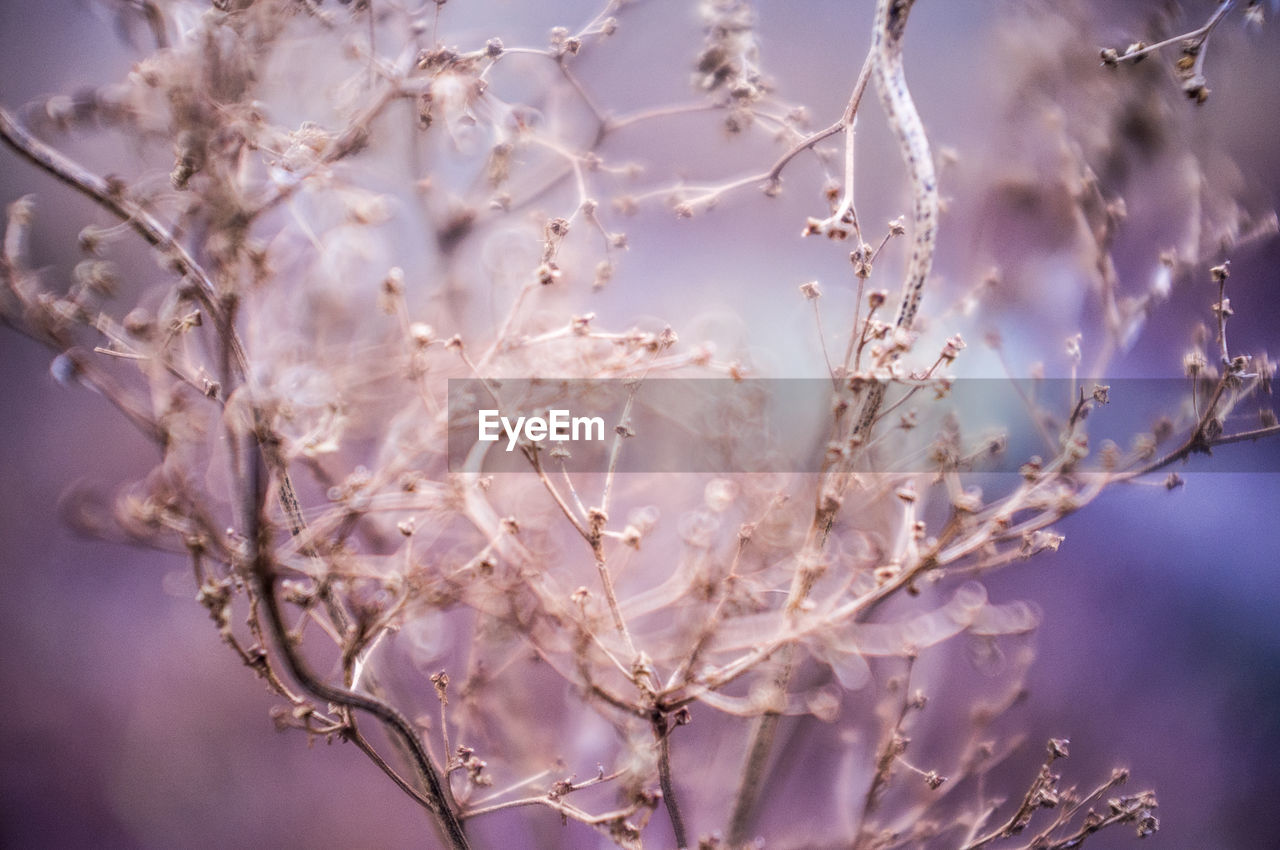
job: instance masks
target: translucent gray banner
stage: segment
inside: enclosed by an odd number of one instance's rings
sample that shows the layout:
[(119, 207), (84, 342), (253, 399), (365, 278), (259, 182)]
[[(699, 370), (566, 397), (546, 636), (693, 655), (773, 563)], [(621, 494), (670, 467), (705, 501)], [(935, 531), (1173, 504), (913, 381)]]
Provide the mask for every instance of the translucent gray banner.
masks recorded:
[[(871, 383), (838, 384), (829, 379), (653, 379), (641, 381), (524, 379), (487, 380), (449, 380), (449, 467), (451, 471), (530, 472), (532, 455), (546, 469), (592, 472), (649, 473), (753, 473), (820, 472), (840, 457), (853, 457), (855, 469), (868, 472), (918, 472), (953, 467), (991, 473), (1020, 473), (1028, 463), (1051, 461), (1070, 443), (1078, 457), (1072, 467), (1080, 472), (1137, 468), (1176, 451), (1197, 431), (1213, 387), (1178, 379), (924, 381), (886, 386), (875, 426), (863, 444), (850, 443), (851, 425), (863, 417)], [(1262, 439), (1200, 451), (1167, 467), (1168, 472), (1280, 472), (1280, 439)], [(1211, 438), (1252, 432), (1274, 423), (1271, 396), (1243, 388), (1225, 392), (1218, 401), (1223, 421), (1200, 432)]]

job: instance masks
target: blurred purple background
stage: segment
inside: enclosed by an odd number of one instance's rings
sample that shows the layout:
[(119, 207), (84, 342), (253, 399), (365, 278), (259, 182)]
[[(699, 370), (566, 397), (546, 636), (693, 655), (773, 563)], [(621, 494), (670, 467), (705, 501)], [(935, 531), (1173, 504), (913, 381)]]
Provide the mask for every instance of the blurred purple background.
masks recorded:
[[(18, 847), (422, 846), (433, 840), (425, 817), (351, 747), (317, 745), (309, 751), (300, 735), (275, 733), (267, 710), (276, 703), (223, 646), (193, 595), (182, 560), (75, 537), (58, 518), (59, 496), (84, 477), (108, 486), (140, 473), (155, 457), (101, 397), (53, 382), (48, 352), (5, 329), (0, 332), (0, 481), (0, 723), (0, 845)], [(1045, 608), (1029, 701), (1017, 711), (1032, 741), (1063, 735), (1075, 742), (1066, 773), (1084, 783), (1122, 762), (1133, 768), (1132, 788), (1155, 786), (1161, 801), (1162, 832), (1153, 847), (1258, 848), (1280, 846), (1280, 709), (1280, 474), (1228, 475), (1205, 472), (1175, 493), (1139, 486), (1111, 492), (1060, 527), (1068, 538), (1061, 551), (1010, 569), (987, 582), (995, 599), (1030, 598)], [(39, 96), (120, 77), (132, 61), (100, 8), (66, 0), (0, 4), (0, 103), (13, 110)], [(1280, 27), (1272, 23), (1239, 55), (1214, 56), (1209, 64), (1214, 92), (1203, 118), (1232, 124), (1228, 135), (1256, 194), (1280, 202), (1280, 62)], [(844, 3), (812, 3), (799, 14), (782, 2), (760, 2), (766, 66), (786, 70), (784, 93), (809, 103), (818, 123), (840, 112), (854, 68), (835, 55), (861, 56), (861, 19), (848, 21)], [(648, 278), (674, 285), (617, 286), (607, 309), (675, 317), (685, 314), (682, 282), (723, 279), (701, 298), (740, 309), (747, 324), (795, 305), (793, 279), (774, 274), (806, 249), (759, 264), (676, 243)], [(924, 0), (916, 12), (911, 72), (923, 114), (958, 144), (980, 129), (966, 124), (975, 79), (951, 70), (955, 62), (984, 67), (962, 36), (978, 31), (976, 4)], [(93, 217), (90, 206), (5, 150), (0, 151), (0, 201), (38, 194), (36, 266), (49, 266), (48, 280), (67, 273), (78, 227)], [(1280, 249), (1274, 240), (1233, 256), (1234, 343), (1247, 350), (1280, 347)], [(1151, 324), (1123, 368), (1162, 375), (1176, 368), (1189, 328), (1207, 314), (1208, 290), (1182, 289)], [(652, 3), (627, 13), (628, 39), (661, 44), (675, 21), (691, 25), (668, 46), (680, 80), (699, 37), (688, 5)], [(669, 219), (652, 216), (632, 224), (633, 242), (673, 238)], [(596, 846), (596, 836), (574, 826), (561, 833), (548, 812), (544, 826), (568, 846)], [(1261, 468), (1280, 469), (1278, 447), (1243, 445), (1221, 450), (1258, 453)], [(1131, 835), (1117, 832), (1089, 840), (1090, 847), (1132, 846)], [(563, 21), (583, 21), (590, 4), (574, 3)], [(812, 197), (782, 199), (801, 219)], [(821, 76), (837, 63), (842, 69), (838, 85)], [(523, 22), (535, 35), (557, 20)], [(742, 200), (748, 218), (762, 201)], [(58, 140), (70, 152), (84, 143)], [(687, 264), (674, 274), (661, 263)]]

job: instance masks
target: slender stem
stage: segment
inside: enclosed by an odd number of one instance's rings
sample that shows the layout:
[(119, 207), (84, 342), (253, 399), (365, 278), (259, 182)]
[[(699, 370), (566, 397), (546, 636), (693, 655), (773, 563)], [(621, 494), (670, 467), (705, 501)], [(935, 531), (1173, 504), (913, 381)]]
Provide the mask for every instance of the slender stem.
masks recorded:
[(685, 850), (689, 846), (686, 828), (681, 814), (671, 773), (670, 760), (670, 728), (667, 714), (657, 709), (654, 713), (653, 724), (659, 750), (658, 768), (660, 785), (663, 793), (663, 801), (672, 824), (678, 850)]
[(294, 678), (315, 698), (371, 714), (391, 732), (400, 737), (410, 753), (416, 769), (427, 791), (427, 797), (449, 844), (456, 850), (466, 850), (469, 846), (460, 820), (451, 803), (451, 795), (413, 726), (399, 711), (381, 700), (326, 683), (312, 670), (289, 633), (276, 592), (278, 575), (269, 547), (270, 528), (263, 514), (267, 482), (266, 461), (259, 450), (249, 450), (250, 504), (246, 505), (248, 538), (252, 547), (252, 574), (260, 589), (268, 616), (267, 620), (273, 640), (281, 652)]
[(769, 712), (759, 716), (752, 731), (749, 747), (729, 824), (729, 844), (734, 848), (747, 843), (749, 829), (765, 774), (765, 770), (775, 737), (780, 715)]
[(355, 727), (353, 720), (351, 726), (345, 734), (346, 738), (351, 741), (403, 791), (421, 805), (434, 813), (435, 809), (433, 803), (394, 769)]
[(1198, 29), (1169, 38), (1159, 42), (1117, 57), (1115, 61), (1123, 61), (1134, 62), (1143, 57), (1175, 43), (1189, 42), (1199, 49), (1217, 25), (1235, 4), (1237, 0), (1220, 0), (1218, 6), (1204, 25)]
[(866, 822), (869, 816), (873, 814), (879, 803), (882, 794), (892, 778), (892, 769), (906, 745), (902, 730), (911, 702), (910, 685), (915, 659), (914, 654), (907, 657), (907, 668), (902, 684), (902, 696), (897, 714), (892, 723), (888, 725), (877, 757), (876, 768), (869, 786), (865, 794), (856, 832), (855, 847), (861, 847), (872, 835), (866, 831)]
[(791, 160), (806, 150), (810, 149), (820, 142), (844, 130), (851, 125), (871, 75), (872, 55), (869, 53), (861, 69), (849, 101), (841, 118), (831, 125), (806, 137), (798, 142), (778, 159), (764, 176), (765, 180), (770, 183), (776, 182)]

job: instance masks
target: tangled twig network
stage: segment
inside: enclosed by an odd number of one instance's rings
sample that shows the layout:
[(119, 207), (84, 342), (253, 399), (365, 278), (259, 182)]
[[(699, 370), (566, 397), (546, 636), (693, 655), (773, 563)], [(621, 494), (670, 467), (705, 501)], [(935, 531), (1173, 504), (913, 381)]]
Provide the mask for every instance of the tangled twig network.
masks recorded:
[[(105, 502), (72, 498), (76, 522), (187, 558), (198, 598), (226, 644), (273, 692), (278, 728), (353, 745), (425, 812), (442, 847), (476, 846), (474, 823), (560, 823), (567, 841), (602, 840), (625, 848), (778, 846), (1070, 848), (1104, 827), (1156, 832), (1156, 794), (1119, 792), (1124, 768), (1091, 787), (1062, 782), (1067, 741), (1052, 738), (1037, 769), (1015, 728), (1040, 608), (991, 596), (979, 577), (1060, 547), (1056, 525), (1113, 486), (1151, 477), (1221, 445), (1280, 435), (1268, 398), (1275, 363), (1227, 344), (1229, 254), (1275, 233), (1275, 214), (1224, 200), (1205, 171), (1175, 248), (1149, 247), (1150, 285), (1125, 278), (1113, 257), (1126, 220), (1125, 141), (1087, 135), (1139, 101), (1163, 105), (1168, 80), (1100, 70), (1093, 47), (1033, 39), (1096, 16), (1072, 4), (996, 16), (1011, 40), (1037, 57), (1005, 56), (1014, 101), (1043, 152), (1022, 184), (976, 152), (969, 168), (1027, 207), (1058, 210), (1052, 251), (1001, 242), (1001, 271), (947, 266), (946, 232), (981, 233), (953, 212), (970, 183), (946, 183), (954, 160), (912, 98), (911, 41), (939, 4), (880, 0), (826, 73), (853, 74), (847, 59), (866, 53), (841, 115), (821, 131), (769, 73), (756, 15), (746, 0), (702, 2), (702, 43), (679, 71), (692, 74), (693, 100), (637, 106), (612, 76), (653, 4), (611, 0), (579, 27), (554, 27), (543, 44), (474, 29), (454, 3), (154, 0), (103, 4), (151, 38), (124, 80), (0, 112), (0, 136), (17, 156), (93, 202), (101, 214), (82, 229), (70, 284), (32, 268), (30, 244), (42, 228), (31, 196), (10, 203), (0, 265), (0, 318), (51, 349), (59, 379), (97, 390), (156, 445), (160, 462)], [(701, 227), (754, 202), (747, 189), (763, 195), (768, 226), (817, 258), (852, 239), (836, 285), (803, 273), (769, 290), (768, 313), (793, 308), (797, 284), (817, 329), (782, 344), (820, 384), (812, 465), (659, 474), (631, 462), (697, 443), (716, 457), (768, 462), (802, 442), (799, 430), (760, 428), (777, 412), (763, 396), (716, 396), (707, 421), (673, 401), (652, 419), (649, 390), (664, 381), (702, 395), (792, 373), (684, 315), (647, 321), (645, 256), (662, 258), (662, 227)], [(1053, 353), (1066, 376), (1024, 393), (999, 434), (980, 430), (949, 406), (965, 396), (966, 334), (982, 333), (999, 361), (1002, 275), (1047, 259), (1063, 266), (1099, 326)], [(1126, 448), (1090, 436), (1121, 388), (1103, 377), (1177, 283), (1211, 280), (1218, 290), (1179, 379), (1179, 400)], [(476, 438), (477, 408), (547, 414), (547, 401), (597, 411), (607, 426), (595, 468), (528, 430), (492, 444)], [(1237, 3), (1223, 0), (1203, 25), (1182, 35), (1101, 53), (1105, 65), (1127, 65), (1177, 45), (1176, 80), (1194, 102), (1204, 103), (1206, 43)], [(769, 807), (791, 781), (798, 729), (823, 741), (808, 791), (829, 815), (800, 825)], [(138, 140), (137, 167), (65, 153), (75, 135), (122, 129)], [(161, 263), (144, 285), (122, 280), (118, 266), (143, 249)], [(713, 124), (711, 154), (683, 151), (683, 122)], [(882, 120), (893, 147), (854, 146), (858, 129)], [(986, 658), (977, 686), (947, 674)], [(1083, 57), (1094, 76), (1052, 75)], [(723, 156), (740, 171), (699, 181)], [(876, 236), (857, 203), (890, 219)], [(689, 288), (715, 289), (690, 259)], [(655, 439), (659, 420), (684, 437)], [(862, 101), (874, 84), (883, 116)]]

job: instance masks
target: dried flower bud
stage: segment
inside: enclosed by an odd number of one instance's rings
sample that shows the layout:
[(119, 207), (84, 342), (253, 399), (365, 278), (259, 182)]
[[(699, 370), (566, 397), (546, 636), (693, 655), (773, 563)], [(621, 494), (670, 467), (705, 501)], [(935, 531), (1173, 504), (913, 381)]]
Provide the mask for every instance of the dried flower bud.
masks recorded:
[(395, 296), (400, 296), (403, 292), (404, 274), (403, 270), (399, 266), (390, 268), (382, 283), (382, 290), (386, 295)]
[(872, 262), (873, 250), (870, 245), (862, 242), (850, 255), (850, 260), (854, 267), (854, 272), (857, 277), (864, 280), (869, 277), (872, 271)]
[(559, 280), (562, 276), (562, 272), (556, 263), (552, 262), (544, 262), (538, 266), (535, 274), (539, 283), (544, 286), (550, 285)]
[(145, 308), (137, 307), (125, 315), (122, 324), (127, 333), (138, 339), (148, 339), (153, 335), (155, 328), (152, 316)]
[(580, 315), (576, 315), (571, 318), (570, 327), (573, 335), (584, 336), (590, 332), (590, 323), (595, 319), (596, 313), (588, 313)]
[(945, 362), (950, 363), (955, 360), (959, 352), (967, 347), (965, 342), (959, 333), (946, 340), (941, 356), (941, 359)]
[(598, 262), (595, 267), (592, 286), (595, 290), (603, 289), (613, 277), (614, 273), (614, 267), (613, 263), (606, 259)]
[(94, 293), (105, 296), (111, 296), (116, 291), (118, 284), (118, 277), (113, 263), (103, 260), (85, 260), (78, 263), (75, 267), (73, 273), (78, 283)]
[(101, 245), (107, 234), (107, 229), (90, 224), (84, 227), (80, 232), (78, 238), (79, 249), (84, 253), (90, 255), (97, 255)]
[(430, 676), (430, 680), (434, 687), (438, 698), (442, 705), (448, 705), (447, 690), (450, 681), (447, 672), (442, 670)]
[[(434, 337), (434, 331), (431, 325), (421, 322), (415, 322), (409, 325), (409, 336), (415, 346), (420, 349), (424, 349), (430, 345)], [(458, 347), (462, 346), (459, 340)], [(454, 340), (449, 340), (451, 345)]]
[(1182, 89), (1189, 99), (1195, 100), (1197, 104), (1202, 104), (1207, 101), (1210, 91), (1207, 85), (1207, 82), (1203, 75), (1196, 74), (1190, 77), (1182, 83)]
[(1207, 367), (1207, 359), (1201, 351), (1197, 350), (1192, 350), (1184, 354), (1182, 361), (1184, 373), (1188, 377), (1195, 377)]
[[(557, 217), (548, 222), (545, 229), (548, 238), (560, 239), (567, 235), (569, 231), (569, 222), (565, 218)], [(592, 211), (594, 211), (594, 202), (587, 200), (584, 204), (592, 203)]]

